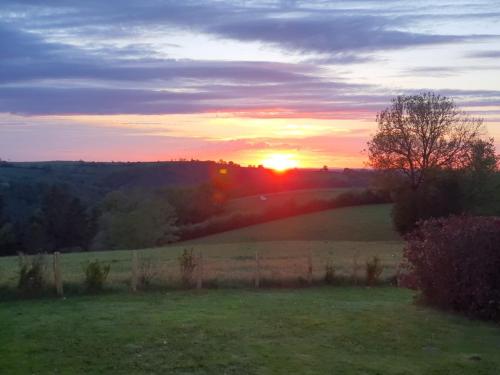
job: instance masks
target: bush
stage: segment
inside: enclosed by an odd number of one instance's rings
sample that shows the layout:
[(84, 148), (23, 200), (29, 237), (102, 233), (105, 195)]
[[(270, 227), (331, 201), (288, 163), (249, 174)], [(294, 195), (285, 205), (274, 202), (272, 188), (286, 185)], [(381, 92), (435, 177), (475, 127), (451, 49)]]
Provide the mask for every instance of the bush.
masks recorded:
[(85, 282), (86, 290), (92, 292), (101, 291), (103, 288), (110, 271), (110, 265), (106, 265), (102, 264), (97, 260), (93, 261), (94, 262), (89, 262), (85, 268)]
[(46, 263), (45, 258), (42, 254), (32, 257), (27, 257), (23, 255), (19, 256), (20, 263), (18, 287), (22, 294), (33, 296), (41, 293), (45, 286), (46, 282), (45, 278), (46, 268)]
[(335, 268), (333, 262), (329, 261), (326, 266), (325, 269), (325, 277), (324, 279), (326, 284), (334, 284), (335, 282)]
[(181, 278), (183, 285), (187, 287), (191, 286), (193, 282), (193, 277), (194, 271), (196, 267), (196, 262), (194, 254), (192, 249), (190, 250), (184, 249), (182, 254), (178, 258), (180, 268)]
[(367, 285), (372, 286), (376, 285), (379, 281), (381, 275), (383, 271), (383, 267), (380, 260), (376, 255), (371, 261), (366, 262), (366, 279)]
[(500, 320), (500, 218), (455, 216), (447, 219), (433, 219), (419, 223), (417, 229), (407, 236), (408, 243), (404, 253), (406, 272), (415, 278), (417, 288), (421, 290), (423, 301), (434, 306), (461, 312), (473, 317), (496, 320)]
[(157, 277), (159, 272), (157, 268), (155, 263), (150, 258), (146, 260), (142, 260), (139, 265), (138, 270), (138, 285), (140, 289), (146, 289), (152, 286), (153, 280)]
[(449, 172), (440, 174), (432, 180), (425, 183), (417, 190), (413, 190), (410, 188), (404, 188), (397, 192), (395, 196), (392, 216), (395, 228), (401, 234), (405, 234), (414, 229), (419, 221), (434, 218), (438, 218), (461, 214), (464, 210), (462, 204), (464, 200), (461, 196), (460, 183), (460, 176), (456, 173)]

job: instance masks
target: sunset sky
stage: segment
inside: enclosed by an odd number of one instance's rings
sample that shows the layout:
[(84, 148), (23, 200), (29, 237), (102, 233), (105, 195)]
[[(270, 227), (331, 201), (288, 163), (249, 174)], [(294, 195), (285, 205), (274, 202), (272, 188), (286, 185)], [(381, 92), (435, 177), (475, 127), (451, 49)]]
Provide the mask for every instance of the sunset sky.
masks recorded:
[(455, 99), (467, 111), (485, 118), (489, 131), (500, 147), (500, 5), (498, 0), (408, 1), (389, 0), (311, 1), (288, 0), (236, 1), (179, 0), (171, 1), (91, 0), (0, 0), (0, 158), (15, 161), (38, 160), (125, 160), (150, 161), (184, 158), (231, 160), (245, 165), (277, 162), (302, 167), (361, 167), (366, 159), (363, 149), (370, 134), (375, 131), (375, 113), (388, 105), (392, 96), (432, 90)]

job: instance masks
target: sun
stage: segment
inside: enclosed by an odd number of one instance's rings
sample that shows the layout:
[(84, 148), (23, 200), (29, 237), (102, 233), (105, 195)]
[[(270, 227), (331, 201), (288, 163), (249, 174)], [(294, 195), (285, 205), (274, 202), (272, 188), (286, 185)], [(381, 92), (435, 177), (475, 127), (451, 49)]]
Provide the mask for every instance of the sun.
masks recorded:
[(275, 153), (277, 154), (272, 154), (267, 157), (262, 163), (265, 167), (281, 172), (285, 171), (289, 169), (296, 168), (298, 165), (298, 163), (291, 154), (283, 154)]

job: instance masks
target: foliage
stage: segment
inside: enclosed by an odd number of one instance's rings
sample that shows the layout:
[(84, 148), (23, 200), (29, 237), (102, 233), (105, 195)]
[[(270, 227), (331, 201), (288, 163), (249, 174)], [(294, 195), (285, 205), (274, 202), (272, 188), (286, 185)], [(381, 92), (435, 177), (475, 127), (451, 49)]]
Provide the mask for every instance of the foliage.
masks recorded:
[(4, 212), (4, 199), (2, 195), (0, 195), (0, 255), (14, 254), (14, 252), (16, 241), (15, 231), (14, 227), (11, 222), (9, 222)]
[(383, 271), (383, 266), (381, 263), (381, 259), (376, 256), (366, 263), (366, 279), (367, 285), (372, 286), (376, 285), (380, 280), (380, 277)]
[(158, 193), (164, 196), (174, 209), (177, 217), (177, 223), (183, 225), (196, 223), (204, 221), (213, 216), (222, 212), (226, 201), (224, 194), (218, 191), (210, 184), (204, 184), (197, 187), (172, 188), (161, 190)]
[(31, 221), (31, 229), (28, 234), (31, 240), (31, 246), (33, 250), (57, 251), (63, 249), (79, 248), (80, 249), (88, 249), (90, 241), (94, 234), (91, 230), (91, 223), (86, 208), (80, 200), (72, 195), (66, 187), (54, 185), (44, 193), (39, 211), (34, 216)]
[(193, 277), (196, 266), (196, 261), (195, 256), (192, 249), (188, 250), (189, 249), (184, 249), (182, 253), (179, 257), (178, 260), (180, 268), (181, 279), (184, 286), (187, 287), (191, 286), (193, 282)]
[(446, 217), (453, 214), (459, 214), (464, 211), (466, 202), (463, 196), (463, 176), (461, 172), (447, 171), (435, 172), (433, 176), (428, 178), (417, 190), (407, 187), (402, 187), (394, 193), (394, 203), (392, 211), (392, 217), (395, 228), (400, 234), (404, 234), (414, 229), (415, 226), (418, 221), (433, 218)]
[(393, 99), (392, 105), (377, 115), (378, 131), (368, 144), (369, 158), (371, 166), (379, 170), (394, 170), (406, 176), (412, 189), (416, 189), (426, 180), (428, 172), (437, 169), (462, 169), (470, 162), (471, 156), (474, 152), (474, 144), (481, 140), (484, 128), (481, 119), (474, 118), (459, 109), (452, 99), (431, 93), (424, 93), (419, 95), (399, 96)]
[(175, 212), (165, 197), (137, 192), (126, 192), (117, 191), (108, 194), (102, 205), (102, 214), (100, 218), (99, 229), (95, 247), (105, 249), (131, 249), (157, 246), (171, 242), (176, 239), (176, 228), (174, 224), (176, 220)]
[(151, 286), (153, 279), (157, 276), (159, 272), (154, 261), (151, 259), (146, 259), (140, 261), (138, 268), (138, 285), (140, 289), (145, 289)]
[(44, 255), (40, 254), (36, 256), (30, 257), (22, 255), (19, 256), (19, 271), (18, 288), (22, 294), (31, 296), (38, 295), (44, 288), (46, 283), (45, 279), (46, 267), (46, 263)]
[(500, 218), (456, 216), (445, 219), (433, 219), (420, 223), (415, 231), (407, 236), (408, 243), (404, 255), (406, 261), (407, 271), (415, 277), (424, 301), (434, 306), (462, 312), (475, 317), (500, 320)]
[(97, 260), (87, 263), (84, 269), (85, 275), (85, 284), (86, 290), (91, 292), (95, 292), (103, 290), (103, 288), (109, 274), (111, 268), (109, 264), (103, 264)]
[(500, 215), (500, 194), (497, 193), (500, 191), (500, 174), (497, 167), (498, 160), (493, 139), (476, 142), (473, 148), (468, 168), (466, 170), (463, 177), (462, 188), (462, 199), (465, 210), (469, 213), (479, 215)]
[(326, 264), (325, 269), (325, 275), (324, 279), (327, 284), (334, 284), (335, 282), (335, 267), (332, 261), (330, 261)]

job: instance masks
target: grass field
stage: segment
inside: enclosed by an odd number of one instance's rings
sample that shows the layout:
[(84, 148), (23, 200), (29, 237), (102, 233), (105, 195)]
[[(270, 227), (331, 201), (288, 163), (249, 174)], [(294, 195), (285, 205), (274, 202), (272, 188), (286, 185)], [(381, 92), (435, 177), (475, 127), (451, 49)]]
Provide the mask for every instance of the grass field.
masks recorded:
[[(255, 253), (259, 253), (261, 260), (261, 278), (276, 283), (280, 281), (297, 282), (306, 278), (309, 252), (313, 259), (313, 275), (316, 280), (324, 279), (326, 265), (332, 262), (338, 275), (363, 277), (365, 262), (377, 255), (384, 265), (383, 277), (389, 277), (395, 274), (396, 268), (401, 258), (402, 243), (397, 235), (393, 232), (389, 218), (389, 205), (373, 205), (338, 209), (290, 218), (253, 226), (167, 247), (141, 250), (139, 256), (143, 263), (151, 264), (153, 286), (175, 285), (180, 278), (178, 258), (184, 249), (192, 249), (195, 254), (202, 253), (204, 260), (204, 279), (212, 285), (223, 286), (251, 285), (255, 274)], [(90, 261), (96, 259), (111, 265), (108, 288), (126, 290), (131, 277), (132, 251), (113, 251), (111, 252), (98, 252), (63, 254), (61, 259), (64, 282), (69, 285), (83, 286), (84, 277), (83, 267)], [(17, 281), (18, 263), (17, 257), (0, 258), (0, 286), (7, 286), (14, 289)]]
[[(497, 374), (500, 367), (500, 327), (417, 306), (413, 302), (414, 292), (395, 288), (335, 287), (330, 286), (290, 289), (250, 289), (255, 272), (255, 253), (260, 253), (262, 278), (271, 280), (304, 279), (307, 271), (307, 256), (313, 254), (313, 273), (316, 280), (323, 279), (326, 265), (332, 261), (338, 274), (363, 276), (365, 262), (373, 256), (381, 257), (385, 277), (393, 276), (401, 258), (402, 240), (392, 231), (387, 204), (332, 210), (266, 223), (163, 248), (145, 249), (138, 252), (141, 260), (155, 266), (154, 285), (149, 292), (128, 293), (131, 270), (132, 251), (63, 254), (61, 259), (67, 299), (47, 298), (22, 300), (7, 292), (5, 301), (0, 303), (0, 374), (14, 374), (372, 374), (451, 374)], [(186, 247), (204, 255), (204, 279), (212, 286), (240, 286), (240, 288), (206, 289), (199, 291), (173, 291), (169, 288), (180, 278), (177, 258)], [(96, 295), (81, 295), (84, 265), (93, 258), (112, 265), (106, 291)], [(18, 258), (0, 258), (0, 285), (15, 291)]]
[(394, 230), (392, 224), (390, 214), (391, 205), (385, 204), (342, 208), (288, 218), (251, 226), (197, 239), (190, 242), (207, 244), (272, 241), (400, 241), (400, 238)]
[(268, 194), (257, 195), (234, 199), (227, 202), (225, 209), (225, 214), (240, 213), (244, 213), (248, 214), (252, 213), (261, 213), (273, 207), (280, 206), (293, 202), (298, 205), (303, 204), (316, 200), (330, 200), (339, 196), (340, 194), (350, 192), (357, 191), (363, 189), (347, 188), (333, 188), (331, 189), (312, 189), (288, 191)]
[(265, 291), (239, 290), (214, 290), (197, 293), (193, 292), (150, 293), (137, 295), (121, 294), (79, 297), (65, 300), (37, 300), (0, 304), (0, 373), (5, 374), (318, 374), (454, 374), (497, 374), (500, 367), (500, 327), (418, 307), (412, 304), (412, 292), (391, 288), (322, 288)]

